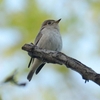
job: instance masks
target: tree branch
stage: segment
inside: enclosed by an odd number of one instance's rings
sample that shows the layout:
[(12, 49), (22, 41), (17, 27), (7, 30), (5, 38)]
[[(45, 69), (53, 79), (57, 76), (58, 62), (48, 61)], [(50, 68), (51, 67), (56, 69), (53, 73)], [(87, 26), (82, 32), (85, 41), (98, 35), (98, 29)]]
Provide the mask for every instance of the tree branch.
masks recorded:
[(33, 57), (31, 58), (36, 58), (40, 59), (45, 62), (49, 63), (60, 64), (60, 65), (64, 64), (66, 67), (71, 69), (81, 74), (82, 77), (85, 81), (85, 83), (90, 80), (94, 82), (99, 85), (100, 85), (100, 74), (96, 73), (95, 71), (83, 64), (79, 61), (73, 58), (69, 57), (63, 53), (55, 51), (48, 50), (42, 49), (38, 47), (33, 44), (26, 44), (21, 48), (24, 50), (28, 52), (29, 56)]

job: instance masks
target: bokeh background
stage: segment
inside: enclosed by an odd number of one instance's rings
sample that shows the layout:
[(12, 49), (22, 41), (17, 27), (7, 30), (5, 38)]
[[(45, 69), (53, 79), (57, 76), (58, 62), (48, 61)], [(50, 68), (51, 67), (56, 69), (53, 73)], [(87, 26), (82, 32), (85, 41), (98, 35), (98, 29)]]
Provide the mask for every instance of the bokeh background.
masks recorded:
[[(91, 81), (85, 83), (81, 76), (76, 72), (65, 67), (65, 66), (50, 64), (46, 64), (39, 74), (34, 76), (31, 82), (28, 82), (27, 77), (29, 70), (27, 67), (30, 59), (26, 51), (22, 51), (21, 47), (26, 43), (30, 43), (33, 42), (40, 28), (43, 21), (47, 19), (57, 19), (62, 18), (60, 25), (60, 29), (63, 41), (63, 47), (62, 52), (69, 56), (74, 58), (80, 61), (86, 65), (90, 67), (97, 72), (100, 73), (100, 0), (0, 0), (0, 100), (100, 100), (100, 87), (96, 84)], [(7, 78), (13, 75), (14, 73), (14, 80), (19, 84), (26, 83), (26, 86), (16, 84)]]

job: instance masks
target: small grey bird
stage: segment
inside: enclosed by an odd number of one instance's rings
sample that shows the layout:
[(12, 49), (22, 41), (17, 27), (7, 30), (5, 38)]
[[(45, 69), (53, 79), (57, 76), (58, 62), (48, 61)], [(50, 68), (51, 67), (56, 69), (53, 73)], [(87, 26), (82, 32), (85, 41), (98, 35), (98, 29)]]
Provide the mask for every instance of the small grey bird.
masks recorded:
[[(49, 50), (57, 51), (61, 51), (62, 47), (62, 40), (59, 29), (58, 23), (59, 23), (61, 19), (57, 20), (48, 20), (44, 21), (38, 34), (35, 40), (35, 45), (36, 45), (41, 48)], [(35, 58), (32, 64), (31, 69), (27, 77), (28, 80), (30, 81), (31, 80), (34, 73), (36, 70), (36, 74), (40, 73), (39, 72), (45, 64), (45, 62), (43, 62), (40, 60), (36, 58)], [(33, 58), (31, 58), (30, 62), (28, 67), (29, 67), (31, 62), (32, 62)]]

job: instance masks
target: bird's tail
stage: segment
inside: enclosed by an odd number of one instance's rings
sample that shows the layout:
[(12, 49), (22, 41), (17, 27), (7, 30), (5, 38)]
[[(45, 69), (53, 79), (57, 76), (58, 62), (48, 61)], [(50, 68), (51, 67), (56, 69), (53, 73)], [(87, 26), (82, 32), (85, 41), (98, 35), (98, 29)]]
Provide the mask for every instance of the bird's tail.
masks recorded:
[(31, 68), (31, 70), (28, 75), (27, 78), (30, 82), (35, 71), (42, 63), (42, 61), (35, 58), (33, 64)]
[(31, 70), (28, 75), (27, 78), (30, 82), (32, 78), (32, 77), (34, 73), (34, 72), (35, 71)]

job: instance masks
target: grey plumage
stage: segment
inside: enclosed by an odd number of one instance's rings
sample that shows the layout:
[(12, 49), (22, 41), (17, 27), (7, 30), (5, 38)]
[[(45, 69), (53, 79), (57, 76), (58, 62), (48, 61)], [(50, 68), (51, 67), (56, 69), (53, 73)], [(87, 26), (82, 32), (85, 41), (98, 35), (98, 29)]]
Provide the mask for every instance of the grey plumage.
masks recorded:
[[(60, 19), (56, 21), (54, 20), (48, 20), (44, 21), (41, 27), (40, 31), (37, 36), (35, 41), (35, 45), (36, 45), (41, 48), (49, 50), (60, 51), (61, 51), (62, 47), (62, 41), (61, 36), (59, 31), (59, 27), (58, 24), (61, 19)], [(40, 73), (39, 72), (45, 64), (45, 63), (40, 60), (36, 58), (35, 58), (33, 62), (31, 67), (31, 71), (29, 73), (27, 77), (28, 80), (30, 81), (35, 71), (36, 71), (36, 74)], [(29, 65), (30, 67), (30, 62)]]

